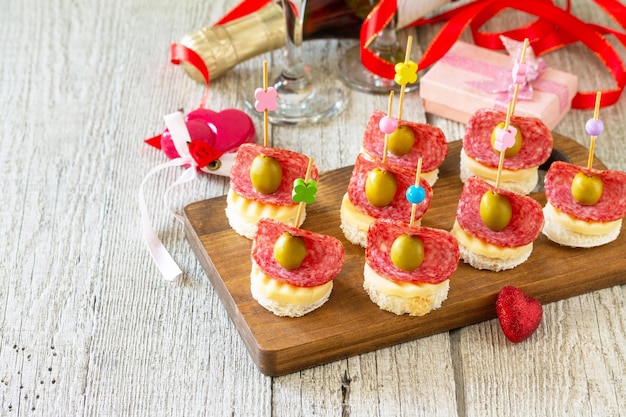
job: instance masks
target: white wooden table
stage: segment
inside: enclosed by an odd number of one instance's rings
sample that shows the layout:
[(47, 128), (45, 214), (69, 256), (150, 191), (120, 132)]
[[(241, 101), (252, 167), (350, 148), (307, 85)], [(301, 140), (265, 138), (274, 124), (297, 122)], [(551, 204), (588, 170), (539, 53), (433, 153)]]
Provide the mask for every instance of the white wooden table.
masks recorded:
[[(544, 306), (543, 323), (529, 340), (513, 345), (502, 334), (497, 319), (272, 379), (259, 372), (184, 236), (183, 228), (163, 206), (162, 194), (182, 170), (169, 169), (147, 183), (146, 196), (155, 228), (187, 275), (179, 285), (163, 281), (141, 239), (137, 194), (144, 175), (166, 159), (162, 153), (144, 145), (142, 140), (163, 131), (163, 116), (181, 107), (190, 110), (198, 105), (203, 89), (167, 60), (169, 44), (188, 32), (215, 21), (235, 4), (235, 0), (190, 1), (138, 0), (49, 1), (3, 1), (0, 16), (2, 63), (0, 74), (0, 108), (3, 114), (0, 153), (1, 202), (0, 233), (4, 238), (0, 260), (0, 416), (340, 416), (539, 416), (625, 416), (626, 412), (626, 286), (617, 286)], [(350, 91), (349, 110), (328, 123), (300, 128), (272, 127), (272, 144), (312, 155), (322, 172), (354, 163), (365, 122), (374, 109), (385, 109), (387, 98)], [(549, 65), (577, 74), (583, 91), (612, 87), (612, 80), (591, 52), (578, 44), (545, 56)], [(241, 89), (267, 58), (272, 66), (281, 64), (278, 51), (251, 60), (211, 83), (210, 109), (243, 108)], [(596, 154), (609, 168), (625, 170), (626, 97), (600, 112), (607, 129), (597, 142)], [(171, 205), (178, 210), (195, 201), (225, 194), (229, 182), (224, 177), (204, 176), (172, 193)], [(314, 41), (305, 45), (307, 59), (328, 73), (352, 41)], [(451, 141), (462, 137), (463, 125), (425, 114), (418, 95), (412, 94), (405, 104), (405, 118), (439, 125)], [(583, 127), (591, 112), (572, 109), (555, 131), (586, 145), (589, 141)], [(589, 0), (574, 2), (574, 13), (585, 20), (610, 25), (605, 15)], [(440, 26), (414, 30), (416, 54), (426, 46)], [(495, 19), (488, 28), (506, 24), (506, 19)]]

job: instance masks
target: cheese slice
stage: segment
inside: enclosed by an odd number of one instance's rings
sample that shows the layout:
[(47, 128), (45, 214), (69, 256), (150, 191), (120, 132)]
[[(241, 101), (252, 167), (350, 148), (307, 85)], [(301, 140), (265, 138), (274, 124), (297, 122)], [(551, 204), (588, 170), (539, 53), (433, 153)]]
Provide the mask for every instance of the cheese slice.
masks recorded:
[[(496, 181), (498, 168), (489, 167), (480, 163), (473, 158), (466, 154), (464, 154), (466, 167), (475, 175), (486, 180)], [(537, 175), (538, 167), (529, 168), (516, 170), (502, 169), (500, 180), (503, 182), (525, 183)]]
[(449, 279), (437, 284), (422, 283), (400, 282), (393, 281), (382, 276), (375, 272), (366, 262), (364, 269), (364, 279), (373, 287), (382, 293), (388, 296), (396, 296), (406, 298), (410, 298), (419, 297), (426, 298), (445, 290), (446, 294), (449, 287)]
[(263, 203), (259, 201), (250, 200), (238, 194), (230, 187), (227, 197), (227, 202), (229, 209), (249, 223), (256, 223), (262, 218), (270, 218), (288, 224), (292, 224), (297, 216), (298, 205), (281, 206), (277, 205)]
[(613, 231), (621, 226), (621, 219), (619, 220), (608, 222), (591, 222), (579, 219), (572, 216), (557, 209), (548, 202), (545, 207), (544, 214), (554, 221), (561, 225), (564, 228), (573, 232), (588, 235), (605, 235)]
[(351, 226), (356, 228), (359, 232), (363, 233), (367, 233), (369, 226), (375, 219), (372, 217), (362, 212), (351, 202), (349, 198), (348, 193), (345, 193), (341, 205), (340, 210), (340, 214), (342, 218), (349, 222)]
[[(343, 197), (340, 209), (341, 218), (346, 220), (351, 226), (356, 228), (360, 233), (367, 233), (370, 225), (376, 219), (362, 212), (351, 202), (347, 192)], [(418, 219), (413, 223), (417, 226), (421, 225), (421, 219)]]
[(490, 258), (505, 259), (509, 259), (518, 258), (529, 251), (532, 247), (533, 243), (514, 248), (508, 247), (503, 247), (491, 244), (477, 237), (471, 235), (461, 228), (456, 219), (451, 232), (457, 241), (474, 253)]
[(268, 276), (261, 271), (256, 264), (253, 264), (251, 271), (251, 282), (252, 292), (266, 299), (279, 303), (301, 306), (312, 304), (320, 300), (332, 290), (333, 282), (332, 280), (325, 284), (319, 286), (309, 287), (300, 287), (281, 282)]

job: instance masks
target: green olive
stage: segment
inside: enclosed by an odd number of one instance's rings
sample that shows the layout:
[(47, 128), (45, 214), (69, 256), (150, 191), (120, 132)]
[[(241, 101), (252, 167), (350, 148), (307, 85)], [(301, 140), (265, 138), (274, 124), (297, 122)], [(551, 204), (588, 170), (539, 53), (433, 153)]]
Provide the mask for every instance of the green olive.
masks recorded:
[(290, 270), (298, 269), (302, 263), (307, 254), (306, 246), (304, 241), (301, 237), (293, 236), (288, 232), (284, 232), (277, 240), (274, 245), (273, 252), (276, 261), (284, 268)]
[(489, 190), (482, 195), (480, 202), (480, 215), (482, 220), (488, 228), (494, 231), (500, 231), (508, 225), (512, 216), (512, 210), (510, 201), (505, 195), (498, 194), (491, 190)]
[(384, 207), (388, 205), (392, 202), (397, 191), (397, 181), (393, 173), (384, 170), (380, 168), (375, 168), (368, 173), (368, 174), (365, 186), (366, 199), (373, 205), (377, 207)]
[(279, 188), (282, 181), (282, 167), (275, 159), (269, 156), (261, 155), (257, 155), (251, 163), (250, 172), (250, 179), (255, 190), (263, 194), (270, 194), (275, 192)]
[(603, 188), (603, 184), (601, 178), (598, 176), (589, 176), (582, 172), (578, 172), (575, 176), (572, 182), (571, 189), (572, 195), (577, 202), (583, 205), (592, 205), (598, 202), (602, 194)]
[(390, 256), (393, 263), (396, 267), (404, 271), (410, 272), (418, 268), (422, 264), (424, 256), (424, 249), (422, 240), (418, 237), (406, 234), (402, 234), (395, 239), (391, 247)]
[[(515, 138), (515, 143), (512, 147), (505, 149), (505, 158), (509, 158), (514, 156), (518, 154), (522, 146), (522, 138), (520, 129), (516, 127), (517, 131)], [(491, 145), (495, 153), (499, 155), (499, 151), (494, 148), (494, 144), (496, 139), (496, 135), (495, 133), (497, 128), (503, 129), (506, 123), (502, 122), (496, 126), (492, 132), (491, 137)]]
[(388, 149), (391, 153), (397, 156), (403, 156), (408, 154), (411, 150), (415, 142), (415, 135), (413, 131), (410, 127), (405, 125), (401, 125), (392, 133), (388, 137), (388, 144), (387, 142)]

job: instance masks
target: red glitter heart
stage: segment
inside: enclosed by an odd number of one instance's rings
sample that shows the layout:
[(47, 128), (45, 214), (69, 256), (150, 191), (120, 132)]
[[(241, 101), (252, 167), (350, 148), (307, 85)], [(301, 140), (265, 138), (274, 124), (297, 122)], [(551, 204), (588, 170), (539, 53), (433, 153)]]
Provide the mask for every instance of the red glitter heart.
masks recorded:
[(513, 343), (518, 343), (531, 336), (538, 327), (542, 319), (542, 306), (539, 301), (525, 294), (517, 288), (512, 286), (505, 286), (500, 292), (496, 301), (496, 311), (502, 329), (506, 337)]

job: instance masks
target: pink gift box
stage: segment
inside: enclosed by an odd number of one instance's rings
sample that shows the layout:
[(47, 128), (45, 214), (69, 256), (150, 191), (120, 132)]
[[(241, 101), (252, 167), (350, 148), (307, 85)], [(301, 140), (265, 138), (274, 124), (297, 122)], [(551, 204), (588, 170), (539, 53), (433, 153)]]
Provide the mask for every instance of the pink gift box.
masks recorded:
[[(420, 80), (420, 94), (424, 102), (425, 110), (430, 113), (463, 123), (467, 123), (472, 114), (481, 108), (496, 108), (506, 112), (506, 102), (497, 93), (485, 92), (469, 83), (489, 82), (494, 80), (507, 78), (512, 81), (513, 60), (509, 55), (462, 42), (456, 42), (447, 54), (433, 66)], [(578, 78), (574, 75), (547, 67), (543, 70), (537, 79), (531, 82), (533, 89), (532, 100), (517, 100), (514, 113), (519, 116), (529, 116), (539, 118), (551, 130), (558, 124), (570, 108), (572, 99), (577, 92)]]

